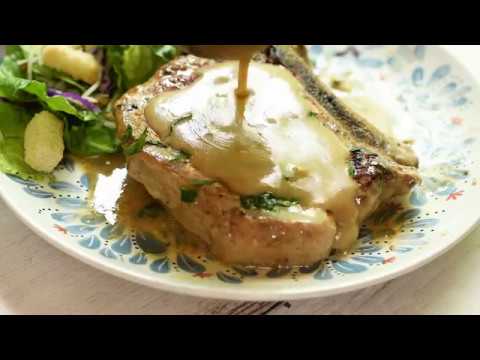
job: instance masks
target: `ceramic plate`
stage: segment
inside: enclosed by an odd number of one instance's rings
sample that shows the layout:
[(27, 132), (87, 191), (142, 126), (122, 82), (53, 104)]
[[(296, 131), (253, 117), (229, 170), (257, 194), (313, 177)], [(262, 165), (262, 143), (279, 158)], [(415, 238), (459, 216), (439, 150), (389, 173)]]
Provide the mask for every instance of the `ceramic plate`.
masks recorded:
[(423, 183), (413, 191), (407, 203), (376, 214), (372, 223), (378, 225), (363, 227), (357, 247), (348, 256), (336, 257), (309, 267), (287, 270), (260, 270), (223, 266), (203, 257), (195, 257), (176, 252), (173, 248), (160, 249), (157, 255), (145, 254), (136, 244), (137, 238), (149, 234), (135, 234), (126, 229), (109, 225), (103, 217), (91, 213), (86, 201), (89, 189), (89, 183), (80, 165), (68, 157), (56, 171), (56, 182), (43, 184), (22, 180), (13, 176), (0, 175), (0, 192), (7, 204), (29, 227), (53, 245), (80, 260), (99, 269), (136, 282), (167, 291), (205, 297), (238, 300), (287, 300), (331, 295), (362, 288), (389, 280), (418, 268), (445, 252), (467, 235), (479, 220), (480, 186), (479, 176), (480, 150), (480, 124), (476, 118), (480, 112), (478, 86), (466, 70), (447, 52), (438, 46), (413, 46), (310, 46), (310, 53), (319, 74), (325, 79), (349, 77), (353, 95), (372, 99), (389, 113), (393, 129), (400, 138), (415, 140), (414, 147), (420, 158)]

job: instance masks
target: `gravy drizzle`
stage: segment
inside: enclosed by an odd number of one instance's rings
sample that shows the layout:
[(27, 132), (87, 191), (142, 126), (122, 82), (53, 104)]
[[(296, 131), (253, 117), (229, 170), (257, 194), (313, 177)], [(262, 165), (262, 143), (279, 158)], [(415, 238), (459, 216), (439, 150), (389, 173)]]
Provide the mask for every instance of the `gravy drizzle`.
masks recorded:
[(199, 56), (218, 59), (219, 60), (225, 60), (238, 61), (238, 84), (235, 92), (238, 101), (237, 118), (238, 123), (241, 124), (243, 120), (243, 112), (240, 110), (245, 108), (246, 99), (250, 94), (248, 87), (248, 78), (250, 62), (254, 54), (258, 53), (264, 50), (269, 45), (196, 45), (194, 46), (187, 46), (189, 51)]

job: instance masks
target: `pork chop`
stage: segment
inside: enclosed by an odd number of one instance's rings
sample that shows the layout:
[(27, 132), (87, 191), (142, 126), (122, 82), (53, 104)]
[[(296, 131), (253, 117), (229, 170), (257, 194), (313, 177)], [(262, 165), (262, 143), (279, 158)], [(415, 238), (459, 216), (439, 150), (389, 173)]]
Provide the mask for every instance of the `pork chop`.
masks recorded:
[[(165, 65), (146, 83), (129, 90), (115, 105), (115, 114), (120, 135), (130, 126), (134, 138), (138, 139), (146, 129), (148, 145), (140, 152), (127, 158), (129, 175), (144, 185), (149, 193), (168, 208), (177, 221), (206, 244), (210, 252), (221, 261), (229, 264), (271, 266), (309, 265), (327, 257), (333, 249), (347, 250), (351, 243), (351, 238), (357, 235), (359, 225), (383, 203), (389, 201), (392, 197), (408, 193), (419, 180), (416, 168), (418, 161), (409, 147), (383, 135), (358, 116), (350, 111), (313, 75), (306, 62), (290, 47), (280, 46), (268, 50), (267, 54), (258, 58), (288, 68), (303, 85), (316, 103), (318, 111), (318, 119), (351, 149), (350, 175), (359, 185), (355, 200), (358, 207), (358, 223), (348, 241), (343, 241), (339, 233), (343, 225), (329, 211), (319, 208), (305, 208), (299, 204), (279, 201), (273, 202), (271, 208), (260, 208), (249, 205), (245, 198), (235, 193), (222, 183), (210, 178), (193, 167), (189, 158), (182, 152), (165, 145), (147, 123), (145, 117), (145, 109), (150, 100), (166, 91), (183, 89), (198, 81), (199, 70), (214, 65), (215, 61), (200, 58), (190, 55), (182, 56)], [(270, 205), (270, 194), (264, 194), (263, 201)]]

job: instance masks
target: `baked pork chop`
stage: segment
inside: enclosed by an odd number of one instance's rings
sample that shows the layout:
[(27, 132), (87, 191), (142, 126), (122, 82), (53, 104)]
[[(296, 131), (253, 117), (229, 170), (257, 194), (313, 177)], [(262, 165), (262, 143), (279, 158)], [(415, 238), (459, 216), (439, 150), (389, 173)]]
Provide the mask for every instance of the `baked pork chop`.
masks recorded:
[[(201, 241), (217, 259), (228, 264), (270, 266), (309, 265), (325, 258), (334, 250), (348, 251), (357, 238), (361, 223), (380, 206), (396, 196), (406, 194), (420, 181), (417, 172), (418, 161), (409, 146), (386, 137), (358, 115), (352, 112), (318, 80), (302, 57), (291, 46), (273, 46), (257, 57), (257, 64), (252, 71), (260, 77), (265, 76), (264, 82), (258, 81), (254, 98), (259, 102), (262, 95), (274, 89), (262, 86), (274, 72), (285, 83), (279, 83), (276, 90), (279, 94), (287, 83), (292, 86), (284, 91), (293, 91), (303, 109), (285, 122), (271, 118), (267, 119), (274, 130), (265, 130), (265, 124), (248, 124), (260, 141), (270, 142), (269, 156), (290, 160), (286, 166), (274, 164), (270, 168), (282, 168), (281, 179), (272, 180), (277, 185), (272, 185), (266, 181), (249, 181), (249, 177), (261, 179), (264, 174), (256, 171), (265, 169), (261, 150), (254, 156), (242, 157), (215, 152), (218, 171), (199, 155), (203, 148), (193, 149), (192, 145), (178, 138), (172, 140), (174, 132), (196, 131), (202, 127), (200, 112), (192, 112), (170, 123), (158, 122), (154, 115), (163, 104), (177, 105), (189, 97), (195, 101), (209, 88), (201, 88), (214, 71), (228, 71), (231, 64), (224, 64), (190, 55), (181, 56), (162, 67), (148, 82), (129, 90), (114, 106), (120, 135), (131, 129), (133, 139), (138, 139), (147, 131), (146, 144), (142, 151), (127, 157), (129, 176), (143, 184), (151, 195), (165, 205), (178, 222)], [(216, 76), (214, 82), (220, 86), (228, 86), (226, 76)], [(303, 163), (302, 152), (308, 152), (310, 143), (311, 147), (307, 162)], [(256, 149), (247, 147), (238, 153), (255, 153)], [(288, 167), (297, 160), (306, 166)], [(277, 128), (288, 127), (286, 133), (275, 132)], [(303, 138), (291, 139), (291, 134), (303, 134)], [(292, 119), (299, 119), (298, 127), (289, 127), (296, 124)], [(231, 131), (218, 132), (220, 138)], [(221, 100), (225, 94), (216, 94)], [(316, 142), (322, 143), (321, 147), (316, 147)], [(276, 192), (277, 187), (285, 190)]]

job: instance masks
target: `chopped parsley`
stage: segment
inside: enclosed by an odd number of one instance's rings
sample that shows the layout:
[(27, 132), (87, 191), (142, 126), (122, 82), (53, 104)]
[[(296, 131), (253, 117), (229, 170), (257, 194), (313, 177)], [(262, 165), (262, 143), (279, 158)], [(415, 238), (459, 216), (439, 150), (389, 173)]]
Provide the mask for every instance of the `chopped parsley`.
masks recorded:
[(146, 143), (147, 133), (147, 129), (145, 129), (141, 136), (135, 140), (133, 136), (133, 131), (131, 126), (128, 126), (126, 131), (123, 135), (121, 139), (121, 144), (122, 142), (123, 149), (125, 156), (131, 156), (141, 151)]
[(165, 210), (161, 203), (155, 202), (151, 202), (153, 203), (148, 204), (142, 209), (138, 212), (137, 216), (140, 218), (155, 218), (162, 214)]
[(289, 199), (277, 197), (271, 193), (264, 193), (259, 195), (251, 196), (247, 196), (241, 197), (241, 204), (243, 208), (248, 209), (260, 209), (270, 211), (272, 211), (279, 207), (287, 208), (293, 206), (298, 205), (300, 201), (293, 199)]
[(308, 117), (313, 117), (318, 119), (319, 115), (318, 113), (311, 111), (308, 113)]
[(383, 181), (389, 176), (389, 172), (381, 162), (379, 159), (378, 155), (367, 150), (359, 148), (353, 148), (351, 151), (351, 158), (348, 165), (349, 174), (356, 182), (365, 187), (371, 185), (375, 180), (381, 180), (376, 182), (382, 186), (384, 186)]
[(193, 181), (192, 179), (190, 186), (181, 188), (181, 201), (187, 203), (191, 203), (195, 202), (198, 196), (198, 193), (201, 187), (211, 185), (215, 183), (217, 181), (205, 179), (194, 179)]
[(194, 203), (196, 200), (198, 196), (198, 190), (193, 188), (185, 187), (183, 187), (179, 190), (181, 190), (181, 201), (185, 203)]
[(353, 147), (351, 150), (352, 153), (363, 151), (367, 151), (363, 148), (359, 147)]
[(131, 126), (129, 124), (127, 128), (127, 129), (121, 138), (121, 144), (126, 143), (132, 139), (133, 137), (133, 130)]
[(187, 114), (176, 119), (172, 122), (169, 129), (169, 133), (167, 137), (172, 135), (175, 129), (175, 127), (187, 121), (192, 120), (193, 116), (193, 114), (191, 113), (187, 113)]
[(184, 151), (180, 150), (170, 161), (185, 161), (191, 158), (191, 155), (188, 153)]
[(142, 134), (137, 140), (130, 144), (124, 147), (124, 154), (127, 156), (131, 156), (141, 151), (144, 147), (146, 143), (147, 134), (147, 130), (145, 128), (145, 130)]
[(356, 172), (354, 166), (353, 161), (349, 161), (348, 166), (348, 172), (349, 176), (353, 178), (354, 176), (355, 178), (355, 174)]

